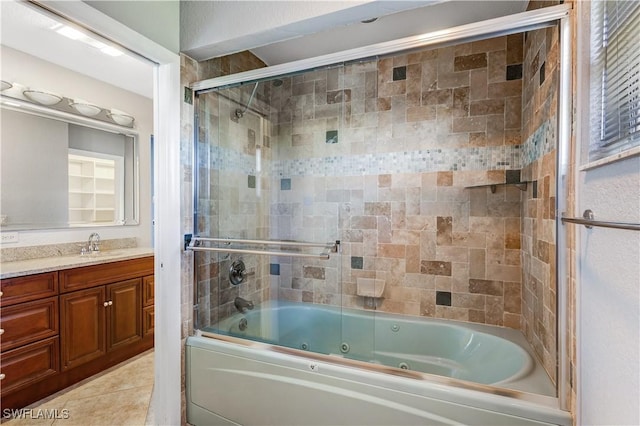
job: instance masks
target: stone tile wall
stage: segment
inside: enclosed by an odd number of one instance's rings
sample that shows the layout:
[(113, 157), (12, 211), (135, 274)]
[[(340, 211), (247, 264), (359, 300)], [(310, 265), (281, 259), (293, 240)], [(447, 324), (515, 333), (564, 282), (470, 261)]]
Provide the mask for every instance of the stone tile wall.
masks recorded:
[(523, 82), (523, 133), (525, 140), (523, 152), (526, 153), (522, 171), (523, 179), (531, 182), (522, 200), (522, 213), (523, 317), (522, 330), (554, 382), (557, 374), (556, 275), (556, 211), (556, 138), (559, 50), (557, 26), (528, 33), (525, 37), (524, 75)]
[[(498, 186), (494, 194), (486, 187), (467, 190), (468, 186), (505, 182), (505, 169), (519, 169), (521, 160), (521, 87), (523, 52), (522, 34), (451, 47), (424, 51), (309, 73), (285, 79), (280, 87), (272, 89), (271, 97), (274, 150), (272, 187), (281, 189), (272, 210), (271, 237), (319, 241), (341, 240), (342, 256), (341, 263), (290, 259), (277, 264), (278, 275), (272, 275), (273, 288), (278, 288), (280, 298), (363, 308), (374, 307), (372, 300), (357, 295), (358, 279), (374, 278), (386, 284), (381, 298), (375, 302), (376, 309), (390, 312), (465, 320), (520, 328), (521, 303), (520, 228), (520, 189), (512, 186)], [(342, 279), (342, 289), (337, 284), (337, 276)]]

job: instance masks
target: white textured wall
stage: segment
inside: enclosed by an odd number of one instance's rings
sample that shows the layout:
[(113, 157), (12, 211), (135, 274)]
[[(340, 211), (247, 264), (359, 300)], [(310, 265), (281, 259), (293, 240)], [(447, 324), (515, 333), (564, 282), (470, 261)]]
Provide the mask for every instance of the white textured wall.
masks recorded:
[[(579, 323), (579, 423), (586, 425), (640, 425), (640, 271), (640, 232), (599, 228), (588, 230), (581, 226), (580, 231), (578, 298), (580, 312)], [(594, 211), (596, 219), (607, 221), (623, 221), (640, 223), (640, 156), (581, 173), (579, 189), (579, 213), (588, 208)]]
[[(0, 72), (3, 79), (28, 86), (52, 91), (66, 97), (84, 99), (101, 107), (114, 108), (129, 112), (136, 118), (135, 130), (139, 133), (140, 177), (140, 202), (139, 209), (140, 225), (121, 227), (95, 227), (103, 239), (137, 237), (139, 246), (150, 246), (152, 229), (151, 224), (151, 194), (150, 137), (153, 131), (153, 100), (102, 82), (8, 47), (2, 46), (0, 52), (2, 59)], [(20, 231), (18, 243), (7, 244), (6, 247), (26, 246), (84, 241), (95, 228), (65, 228), (58, 229), (31, 231)]]

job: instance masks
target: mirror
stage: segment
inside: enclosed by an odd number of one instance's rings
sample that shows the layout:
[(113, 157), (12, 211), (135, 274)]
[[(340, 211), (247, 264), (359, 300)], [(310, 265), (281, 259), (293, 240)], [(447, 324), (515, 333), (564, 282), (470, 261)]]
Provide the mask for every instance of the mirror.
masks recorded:
[(122, 127), (70, 115), (50, 108), (32, 106), (26, 102), (15, 102), (3, 101), (2, 116), (0, 158), (1, 163), (0, 198), (0, 229), (5, 230), (18, 230), (91, 226), (138, 225), (138, 157), (137, 134)]

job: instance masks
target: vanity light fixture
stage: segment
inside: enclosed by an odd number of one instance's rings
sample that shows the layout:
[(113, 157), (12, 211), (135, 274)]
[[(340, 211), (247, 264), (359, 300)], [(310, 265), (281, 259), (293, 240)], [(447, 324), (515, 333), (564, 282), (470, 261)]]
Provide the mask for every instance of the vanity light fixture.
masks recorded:
[(127, 113), (116, 109), (111, 109), (107, 114), (109, 118), (110, 118), (115, 122), (123, 126), (131, 126), (134, 120), (134, 117)]
[(0, 91), (3, 91), (9, 89), (13, 87), (13, 84), (9, 82), (2, 80), (0, 80), (1, 82)]
[(103, 110), (97, 106), (87, 102), (83, 100), (75, 99), (69, 105), (82, 115), (89, 116), (95, 116)]
[(41, 90), (27, 89), (23, 91), (24, 96), (25, 96), (30, 100), (43, 105), (49, 106), (57, 104), (62, 100), (62, 97), (54, 93), (49, 92)]

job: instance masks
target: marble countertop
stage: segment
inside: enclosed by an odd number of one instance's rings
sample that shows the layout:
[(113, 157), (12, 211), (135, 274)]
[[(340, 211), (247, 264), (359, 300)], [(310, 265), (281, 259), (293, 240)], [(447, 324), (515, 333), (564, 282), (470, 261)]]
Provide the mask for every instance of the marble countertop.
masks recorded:
[(56, 256), (0, 263), (0, 279), (3, 279), (27, 275), (54, 271), (59, 270), (123, 260), (152, 256), (154, 253), (152, 248), (125, 248), (102, 251), (97, 254), (86, 255)]

